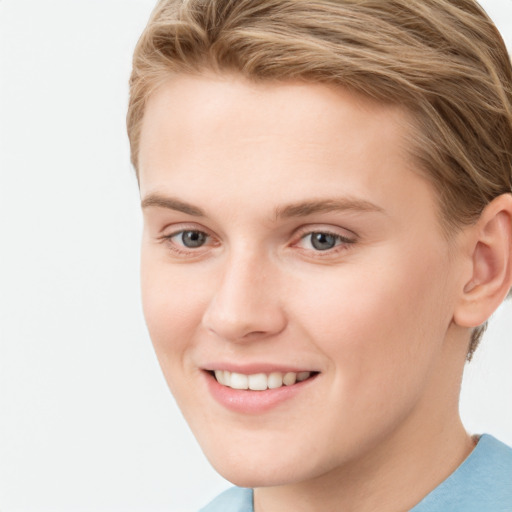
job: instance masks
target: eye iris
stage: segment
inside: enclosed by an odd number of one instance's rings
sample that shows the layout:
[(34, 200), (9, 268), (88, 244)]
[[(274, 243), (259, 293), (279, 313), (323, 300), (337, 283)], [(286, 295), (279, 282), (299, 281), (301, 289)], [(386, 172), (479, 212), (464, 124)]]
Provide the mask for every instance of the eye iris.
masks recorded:
[(202, 246), (206, 240), (206, 234), (198, 231), (184, 231), (181, 237), (183, 245), (190, 248), (194, 248)]
[(331, 249), (336, 245), (336, 237), (327, 233), (311, 233), (311, 240), (312, 246), (316, 249), (321, 251)]

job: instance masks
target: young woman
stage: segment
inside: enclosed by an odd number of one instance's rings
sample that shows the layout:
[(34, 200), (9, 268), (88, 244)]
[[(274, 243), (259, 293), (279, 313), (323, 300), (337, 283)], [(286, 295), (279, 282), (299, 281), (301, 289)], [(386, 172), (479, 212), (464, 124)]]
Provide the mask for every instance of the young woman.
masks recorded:
[(146, 322), (168, 384), (208, 459), (221, 474), (237, 486), (203, 509), (208, 512), (341, 511), (512, 511), (512, 450), (489, 435), (472, 436), (464, 430), (457, 407), (464, 364), (476, 349), (488, 318), (510, 292), (512, 275), (512, 69), (501, 36), (474, 0), (161, 0), (135, 50), (128, 121), (133, 163), (138, 173), (145, 224), (142, 251), (142, 289)]

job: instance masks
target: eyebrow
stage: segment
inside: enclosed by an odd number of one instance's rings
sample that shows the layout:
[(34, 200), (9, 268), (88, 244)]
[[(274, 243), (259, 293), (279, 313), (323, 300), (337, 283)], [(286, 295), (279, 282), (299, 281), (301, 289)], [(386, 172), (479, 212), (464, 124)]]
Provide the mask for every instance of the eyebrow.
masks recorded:
[(339, 199), (321, 199), (295, 203), (276, 209), (275, 214), (277, 218), (282, 218), (301, 217), (319, 213), (327, 213), (337, 211), (372, 212), (385, 213), (382, 208), (368, 201), (354, 198), (347, 197)]
[(181, 212), (193, 216), (204, 217), (206, 213), (202, 209), (180, 200), (176, 198), (163, 196), (156, 194), (150, 194), (142, 200), (141, 205), (142, 209), (153, 207), (157, 207), (169, 209)]
[[(385, 213), (382, 208), (368, 201), (355, 198), (348, 197), (337, 199), (319, 199), (294, 203), (281, 207), (275, 208), (275, 219), (284, 218), (303, 217), (318, 213), (327, 213), (337, 211), (372, 212)], [(159, 195), (154, 193), (147, 196), (142, 200), (141, 205), (142, 209), (152, 207), (159, 207), (181, 212), (193, 216), (202, 217), (206, 217), (205, 211), (200, 208), (176, 198)]]

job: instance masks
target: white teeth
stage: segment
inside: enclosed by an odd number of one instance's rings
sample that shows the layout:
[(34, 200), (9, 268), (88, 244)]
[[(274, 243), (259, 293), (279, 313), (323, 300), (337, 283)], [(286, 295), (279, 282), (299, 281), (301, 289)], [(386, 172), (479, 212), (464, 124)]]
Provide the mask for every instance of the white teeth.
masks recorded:
[(249, 375), (248, 380), (249, 385), (249, 389), (254, 390), (263, 390), (267, 389), (267, 377), (265, 374), (261, 373), (259, 374)]
[(275, 389), (284, 386), (291, 386), (297, 382), (301, 382), (307, 379), (311, 376), (311, 372), (288, 372), (284, 374), (280, 372), (273, 372), (267, 375), (262, 373), (247, 375), (234, 372), (230, 372), (226, 370), (215, 370), (215, 377), (219, 383), (232, 389), (245, 390), (249, 389), (259, 391), (269, 389)]
[(275, 389), (283, 386), (283, 374), (279, 372), (274, 372), (270, 374), (269, 373), (267, 385), (268, 384), (268, 389)]
[(235, 373), (231, 373), (230, 383), (229, 386), (234, 389), (239, 389), (241, 390), (248, 389), (248, 376), (243, 374)]
[(298, 373), (296, 378), (298, 382), (304, 381), (305, 380), (310, 377), (311, 373), (309, 372), (300, 372)]
[(284, 385), (289, 386), (295, 384), (296, 380), (297, 374), (293, 372), (289, 372), (284, 375), (283, 380)]
[(225, 372), (221, 370), (215, 370), (215, 376), (218, 382), (221, 384), (225, 385), (224, 374)]

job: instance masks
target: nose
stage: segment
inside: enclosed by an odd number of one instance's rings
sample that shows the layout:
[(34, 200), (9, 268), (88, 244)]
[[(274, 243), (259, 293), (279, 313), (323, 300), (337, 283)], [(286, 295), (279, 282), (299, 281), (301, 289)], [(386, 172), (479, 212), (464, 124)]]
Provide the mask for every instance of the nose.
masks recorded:
[(265, 339), (280, 333), (286, 327), (286, 317), (279, 292), (277, 272), (273, 270), (270, 262), (250, 254), (239, 257), (234, 256), (226, 260), (216, 283), (216, 287), (206, 308), (203, 318), (203, 326), (211, 332), (224, 340), (234, 342), (245, 342), (250, 340)]

